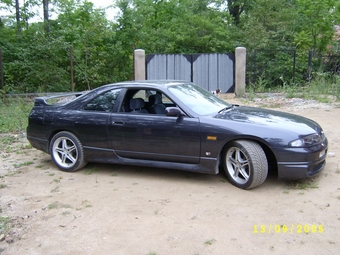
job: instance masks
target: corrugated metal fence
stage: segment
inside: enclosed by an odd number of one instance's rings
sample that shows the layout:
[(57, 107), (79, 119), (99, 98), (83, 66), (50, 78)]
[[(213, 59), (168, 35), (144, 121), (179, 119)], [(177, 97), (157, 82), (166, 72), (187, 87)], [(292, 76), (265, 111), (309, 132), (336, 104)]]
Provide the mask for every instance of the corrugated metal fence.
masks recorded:
[(229, 93), (234, 92), (235, 87), (234, 82), (234, 62), (235, 56), (233, 52), (229, 54), (151, 54), (147, 55), (146, 60), (147, 64), (146, 65), (147, 80), (167, 79), (176, 80), (183, 80), (192, 82), (210, 91), (219, 89), (224, 93)]

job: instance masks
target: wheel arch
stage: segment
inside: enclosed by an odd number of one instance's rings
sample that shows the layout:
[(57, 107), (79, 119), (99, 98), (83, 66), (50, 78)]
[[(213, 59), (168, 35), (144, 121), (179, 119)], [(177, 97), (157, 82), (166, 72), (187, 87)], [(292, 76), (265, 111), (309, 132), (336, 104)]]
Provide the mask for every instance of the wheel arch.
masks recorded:
[(258, 143), (264, 151), (267, 159), (268, 167), (268, 172), (277, 174), (278, 169), (277, 166), (277, 161), (276, 157), (274, 153), (270, 148), (267, 143), (266, 143), (262, 140), (252, 137), (241, 137), (230, 140), (223, 145), (220, 151), (218, 158), (219, 161), (218, 164), (221, 172), (223, 160), (223, 152), (229, 147), (232, 142), (240, 140), (252, 141)]
[(48, 154), (51, 154), (50, 147), (51, 141), (54, 136), (58, 133), (63, 132), (69, 132), (76, 136), (79, 139), (78, 135), (74, 132), (72, 130), (66, 129), (57, 129), (52, 132), (50, 134), (48, 138), (48, 146), (47, 144), (48, 148), (47, 146), (48, 150)]

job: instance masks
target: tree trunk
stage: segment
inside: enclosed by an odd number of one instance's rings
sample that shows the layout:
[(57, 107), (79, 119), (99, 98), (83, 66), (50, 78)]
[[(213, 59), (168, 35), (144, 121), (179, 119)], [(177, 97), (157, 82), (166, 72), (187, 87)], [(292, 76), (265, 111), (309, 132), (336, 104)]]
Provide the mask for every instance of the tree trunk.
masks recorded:
[(21, 27), (20, 16), (20, 11), (19, 0), (16, 0), (15, 2), (16, 10), (16, 14), (17, 30), (18, 34), (20, 35), (22, 31)]
[(43, 0), (43, 7), (44, 19), (44, 23), (45, 31), (46, 35), (49, 35), (50, 30), (49, 21), (49, 10), (48, 6), (49, 0)]

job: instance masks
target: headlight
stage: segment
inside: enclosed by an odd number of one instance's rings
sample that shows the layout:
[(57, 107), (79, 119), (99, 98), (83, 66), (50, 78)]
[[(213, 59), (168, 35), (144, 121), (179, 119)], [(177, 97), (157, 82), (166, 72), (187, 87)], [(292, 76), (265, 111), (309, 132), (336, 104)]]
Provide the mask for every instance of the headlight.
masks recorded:
[(322, 142), (322, 138), (317, 134), (312, 134), (307, 136), (306, 136), (290, 142), (289, 145), (292, 147), (310, 147), (314, 145), (318, 144)]

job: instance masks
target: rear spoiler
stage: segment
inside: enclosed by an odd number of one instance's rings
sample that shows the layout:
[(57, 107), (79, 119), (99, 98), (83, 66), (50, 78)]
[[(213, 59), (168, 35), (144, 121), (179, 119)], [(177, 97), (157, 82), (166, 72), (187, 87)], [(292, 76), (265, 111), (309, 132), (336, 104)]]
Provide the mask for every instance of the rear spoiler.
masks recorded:
[(73, 93), (66, 93), (55, 95), (40, 97), (36, 98), (34, 104), (34, 106), (39, 106), (58, 105), (63, 105), (68, 103), (72, 101), (78, 97), (82, 95), (86, 94), (86, 92), (77, 92)]

